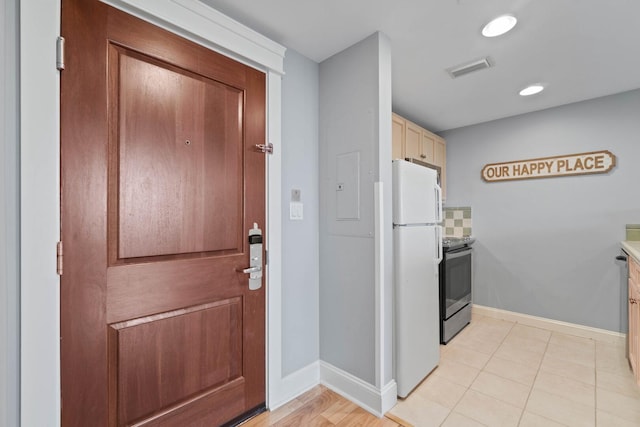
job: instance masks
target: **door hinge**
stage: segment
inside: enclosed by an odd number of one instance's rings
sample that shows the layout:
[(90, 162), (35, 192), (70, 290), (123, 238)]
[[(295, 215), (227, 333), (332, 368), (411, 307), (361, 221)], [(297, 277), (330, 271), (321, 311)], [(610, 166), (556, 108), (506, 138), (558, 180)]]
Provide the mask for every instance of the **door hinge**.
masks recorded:
[(56, 246), (56, 271), (59, 276), (62, 276), (63, 272), (63, 242), (59, 241)]
[(256, 148), (260, 151), (264, 153), (273, 154), (274, 147), (272, 143), (267, 143), (269, 144), (256, 144)]
[(56, 42), (56, 66), (57, 70), (61, 71), (65, 69), (65, 40), (63, 36), (58, 36)]

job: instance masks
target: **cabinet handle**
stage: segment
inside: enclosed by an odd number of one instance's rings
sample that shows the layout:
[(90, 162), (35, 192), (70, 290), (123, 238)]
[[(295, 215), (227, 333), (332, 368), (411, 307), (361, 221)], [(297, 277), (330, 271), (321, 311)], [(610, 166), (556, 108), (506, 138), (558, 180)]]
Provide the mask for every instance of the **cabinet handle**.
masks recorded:
[(638, 300), (631, 298), (629, 298), (629, 303), (632, 304), (637, 304), (638, 302)]
[(424, 154), (420, 154), (420, 157), (424, 159), (425, 157), (426, 159), (426, 155)]

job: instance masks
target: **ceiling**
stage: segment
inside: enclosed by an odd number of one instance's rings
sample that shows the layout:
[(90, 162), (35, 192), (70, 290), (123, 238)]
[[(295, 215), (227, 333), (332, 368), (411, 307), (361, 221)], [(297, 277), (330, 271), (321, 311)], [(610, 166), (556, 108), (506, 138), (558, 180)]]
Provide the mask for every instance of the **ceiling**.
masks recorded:
[[(435, 132), (640, 88), (640, 0), (321, 0), (200, 0), (275, 41), (319, 63), (379, 30), (390, 38), (392, 47), (393, 110)], [(497, 38), (484, 38), (479, 31), (491, 19), (506, 12), (518, 17), (518, 25), (510, 32)], [(494, 67), (453, 79), (445, 69), (487, 56)], [(545, 83), (546, 91), (529, 97), (520, 97), (517, 92), (530, 83)]]

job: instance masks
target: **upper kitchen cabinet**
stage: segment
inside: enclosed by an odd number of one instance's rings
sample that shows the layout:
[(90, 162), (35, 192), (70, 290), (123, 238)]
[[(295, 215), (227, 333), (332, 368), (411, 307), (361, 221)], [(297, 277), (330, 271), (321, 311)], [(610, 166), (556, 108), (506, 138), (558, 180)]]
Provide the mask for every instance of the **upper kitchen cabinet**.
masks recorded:
[(424, 156), (422, 146), (422, 129), (418, 126), (411, 122), (407, 120), (405, 130), (406, 128), (405, 141), (405, 157), (410, 158), (420, 159), (424, 159)]
[(401, 117), (393, 113), (392, 116), (392, 159), (401, 159), (405, 158), (404, 145), (405, 136), (406, 128), (406, 121)]
[(421, 136), (421, 148), (420, 159), (428, 163), (435, 164), (435, 150), (436, 140), (437, 136), (428, 131), (422, 129)]
[(436, 166), (440, 166), (441, 170), (441, 179), (442, 195), (443, 201), (446, 197), (446, 143), (444, 139), (436, 135), (432, 135), (435, 137), (434, 142), (434, 158), (433, 162)]
[(444, 139), (437, 135), (398, 115), (393, 112), (392, 119), (392, 155), (393, 159), (403, 158), (411, 158), (440, 167), (440, 179), (443, 192), (443, 201), (446, 196), (446, 144)]

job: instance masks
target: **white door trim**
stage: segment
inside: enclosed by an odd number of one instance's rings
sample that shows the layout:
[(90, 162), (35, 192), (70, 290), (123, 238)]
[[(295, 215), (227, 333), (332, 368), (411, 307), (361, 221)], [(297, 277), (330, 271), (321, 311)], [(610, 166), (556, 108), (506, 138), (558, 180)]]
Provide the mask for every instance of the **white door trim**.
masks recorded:
[(59, 238), (59, 101), (60, 97), (59, 74), (56, 68), (55, 42), (60, 29), (60, 0), (20, 2), (20, 238), (20, 421), (23, 426), (51, 426), (60, 424), (59, 281), (56, 273), (55, 246)]
[(286, 48), (230, 18), (201, 2), (197, 0), (99, 0), (105, 3), (166, 29), (185, 38), (207, 47), (248, 65), (252, 65), (263, 70), (283, 74), (284, 55)]
[[(21, 3), (20, 19), (21, 25), (20, 67), (21, 119), (21, 337), (21, 425), (55, 426), (60, 424), (59, 281), (55, 273), (55, 245), (59, 238), (59, 144), (60, 112), (59, 74), (55, 67), (55, 41), (60, 31), (60, 0), (40, 0)], [(281, 194), (281, 85), (285, 48), (196, 0), (110, 0), (105, 2), (216, 51), (267, 73), (268, 115), (268, 142), (274, 143), (275, 151), (268, 159), (267, 200), (267, 249), (270, 255), (267, 270), (267, 403), (282, 401), (281, 395), (287, 395), (281, 375)]]

